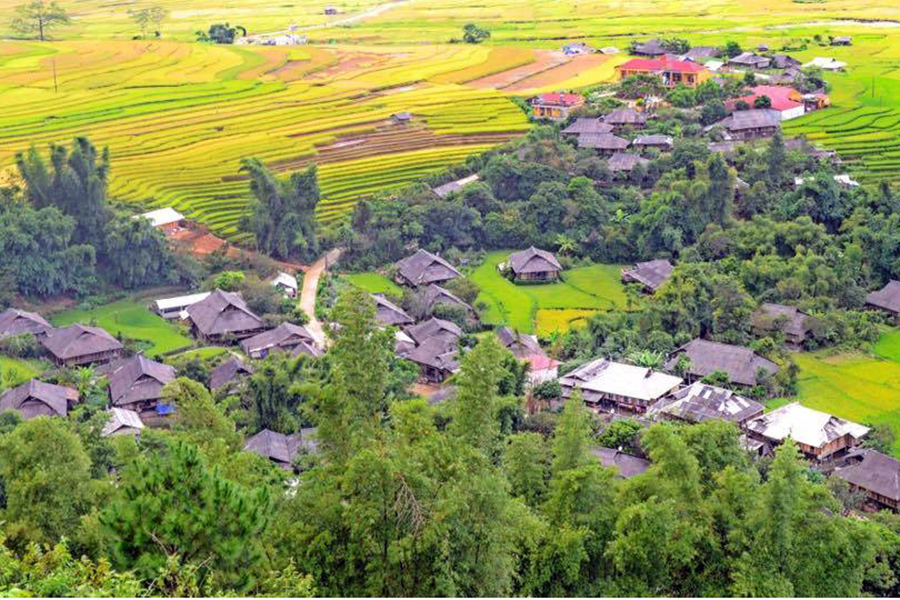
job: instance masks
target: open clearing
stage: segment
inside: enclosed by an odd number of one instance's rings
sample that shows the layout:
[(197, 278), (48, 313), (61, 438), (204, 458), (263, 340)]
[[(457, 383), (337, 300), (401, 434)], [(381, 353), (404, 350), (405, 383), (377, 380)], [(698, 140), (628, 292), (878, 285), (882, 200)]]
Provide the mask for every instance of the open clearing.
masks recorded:
[(113, 335), (120, 335), (147, 343), (146, 354), (153, 357), (191, 346), (194, 342), (184, 335), (179, 328), (153, 313), (142, 303), (125, 300), (105, 305), (89, 310), (70, 310), (52, 316), (51, 321), (54, 326), (60, 327), (75, 323), (88, 324), (94, 323)]
[(470, 272), (469, 277), (481, 290), (475, 303), (483, 303), (488, 307), (483, 316), (486, 323), (497, 325), (507, 325), (525, 333), (537, 332), (546, 335), (558, 330), (563, 332), (591, 314), (625, 305), (625, 294), (620, 279), (621, 265), (593, 265), (564, 271), (564, 282), (551, 284), (517, 285), (504, 278), (497, 269), (497, 265), (506, 260), (512, 250), (491, 252), (487, 255), (484, 263)]
[(894, 454), (900, 456), (900, 331), (894, 330), (884, 335), (873, 347), (875, 356), (860, 353), (833, 355), (821, 352), (795, 354), (794, 359), (800, 369), (798, 378), (799, 392), (796, 398), (781, 399), (769, 404), (771, 408), (793, 401), (799, 401), (806, 406), (857, 422), (889, 424), (898, 434), (898, 440), (894, 448)]

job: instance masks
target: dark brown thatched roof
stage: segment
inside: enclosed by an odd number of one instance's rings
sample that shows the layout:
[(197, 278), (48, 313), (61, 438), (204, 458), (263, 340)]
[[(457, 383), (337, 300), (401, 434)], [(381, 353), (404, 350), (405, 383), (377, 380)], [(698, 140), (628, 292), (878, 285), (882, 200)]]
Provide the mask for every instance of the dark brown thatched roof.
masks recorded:
[(435, 336), (424, 341), (404, 357), (418, 364), (431, 367), (452, 373), (458, 369), (456, 338)]
[(603, 118), (604, 122), (610, 125), (614, 126), (645, 125), (648, 119), (644, 113), (629, 107), (620, 107), (610, 112)]
[(240, 295), (218, 289), (201, 301), (193, 304), (186, 309), (191, 320), (200, 332), (206, 336), (217, 336), (252, 331), (265, 327), (265, 323), (249, 309)]
[(610, 133), (596, 134), (592, 133), (579, 134), (577, 144), (579, 148), (592, 149), (604, 151), (617, 151), (626, 149), (630, 144), (628, 140), (621, 138)]
[(697, 423), (713, 419), (723, 420), (739, 424), (749, 419), (754, 418), (762, 414), (764, 410), (763, 405), (738, 395), (732, 391), (700, 382), (696, 382), (674, 393), (670, 397), (660, 401), (661, 406), (653, 408), (653, 412), (660, 412), (684, 421)]
[(440, 305), (458, 306), (471, 311), (475, 310), (470, 305), (444, 288), (435, 284), (430, 284), (421, 297), (424, 305), (429, 312), (433, 312), (435, 308)]
[(371, 294), (372, 297), (376, 304), (376, 318), (379, 323), (386, 326), (399, 326), (411, 324), (416, 321), (401, 308), (390, 301), (382, 294)]
[(672, 136), (657, 134), (652, 135), (646, 135), (638, 136), (632, 143), (633, 146), (646, 147), (671, 148), (674, 143)]
[(636, 263), (633, 269), (623, 270), (623, 279), (627, 282), (633, 282), (641, 284), (650, 291), (654, 291), (664, 284), (671, 276), (673, 268), (672, 264), (666, 259), (657, 259), (655, 260)]
[(849, 454), (846, 458), (847, 466), (836, 469), (833, 474), (858, 487), (895, 501), (900, 501), (900, 461), (871, 449), (863, 449)]
[(892, 279), (886, 286), (879, 290), (869, 293), (866, 298), (866, 304), (889, 311), (895, 314), (900, 313), (900, 282)]
[(536, 273), (557, 272), (561, 271), (562, 267), (553, 254), (547, 251), (536, 248), (532, 246), (525, 250), (513, 253), (509, 257), (510, 268), (517, 275)]
[(685, 354), (690, 360), (690, 367), (689, 372), (694, 376), (702, 378), (717, 372), (723, 372), (727, 374), (731, 382), (752, 387), (757, 384), (757, 373), (761, 368), (773, 375), (780, 369), (775, 363), (756, 354), (753, 350), (745, 347), (709, 341), (697, 338), (677, 349), (666, 366), (667, 371), (674, 369), (680, 354)]
[(8, 390), (0, 396), (0, 412), (7, 410), (15, 410), (20, 412), (24, 421), (39, 416), (67, 416), (69, 403), (77, 401), (78, 395), (76, 390), (33, 379), (23, 384)]
[(261, 333), (244, 340), (240, 344), (241, 349), (251, 356), (275, 349), (288, 351), (303, 343), (315, 346), (315, 341), (313, 337), (305, 327), (286, 322), (273, 329)]
[(397, 262), (398, 273), (404, 280), (412, 285), (427, 285), (431, 283), (439, 283), (453, 279), (461, 275), (455, 268), (442, 258), (421, 249), (414, 254)]
[(247, 364), (237, 357), (233, 357), (214, 368), (210, 375), (210, 389), (215, 390), (220, 388), (225, 385), (230, 383), (241, 377), (252, 374), (254, 371), (252, 365)]
[(305, 447), (312, 451), (316, 449), (315, 428), (309, 428), (297, 433), (288, 435), (265, 429), (246, 440), (244, 450), (253, 452), (260, 456), (271, 460), (283, 468), (291, 468), (293, 461), (300, 449)]
[(606, 161), (610, 172), (631, 172), (636, 166), (641, 165), (646, 167), (650, 161), (635, 154), (630, 154), (621, 152), (617, 152)]
[(35, 313), (20, 310), (13, 308), (0, 312), (0, 338), (26, 334), (42, 335), (51, 331), (52, 327), (48, 322), (39, 315)]
[(77, 324), (67, 327), (53, 330), (47, 337), (40, 341), (50, 353), (59, 360), (64, 361), (99, 353), (121, 350), (123, 347), (121, 343), (103, 329)]
[(747, 110), (736, 111), (730, 116), (705, 129), (710, 129), (715, 126), (719, 126), (723, 127), (729, 131), (741, 131), (757, 129), (768, 129), (780, 127), (780, 119), (778, 115), (778, 111), (771, 109), (751, 109)]
[(433, 317), (406, 330), (409, 335), (417, 344), (422, 344), (427, 340), (436, 337), (447, 339), (452, 339), (454, 344), (457, 338), (462, 337), (462, 330), (455, 324), (449, 321)]
[(613, 130), (613, 126), (604, 122), (599, 118), (592, 117), (588, 118), (578, 118), (560, 133), (566, 135), (577, 135), (589, 133), (596, 134), (611, 133)]
[(603, 466), (617, 469), (619, 478), (628, 479), (644, 473), (649, 468), (651, 463), (644, 459), (631, 455), (627, 454), (615, 449), (602, 447), (595, 447), (591, 449), (592, 454), (598, 458)]
[(142, 355), (137, 355), (112, 365), (108, 375), (110, 395), (113, 406), (127, 407), (136, 402), (161, 399), (164, 386), (176, 378), (176, 372), (173, 367), (148, 359)]
[(764, 303), (752, 316), (751, 320), (754, 326), (762, 330), (768, 331), (777, 329), (789, 335), (804, 338), (814, 325), (817, 320), (795, 307), (791, 306), (769, 303)]
[(636, 45), (632, 51), (632, 54), (643, 56), (658, 56), (665, 55), (668, 51), (665, 45), (659, 40), (654, 39), (647, 42)]

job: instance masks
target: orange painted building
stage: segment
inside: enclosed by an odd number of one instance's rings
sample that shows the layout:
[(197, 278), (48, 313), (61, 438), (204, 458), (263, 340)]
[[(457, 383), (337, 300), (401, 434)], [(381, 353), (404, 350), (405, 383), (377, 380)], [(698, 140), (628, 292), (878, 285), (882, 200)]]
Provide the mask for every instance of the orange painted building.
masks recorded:
[(703, 66), (695, 62), (663, 59), (633, 59), (616, 67), (619, 81), (625, 80), (629, 77), (641, 75), (659, 76), (666, 87), (673, 88), (680, 84), (692, 89), (711, 78), (711, 73)]

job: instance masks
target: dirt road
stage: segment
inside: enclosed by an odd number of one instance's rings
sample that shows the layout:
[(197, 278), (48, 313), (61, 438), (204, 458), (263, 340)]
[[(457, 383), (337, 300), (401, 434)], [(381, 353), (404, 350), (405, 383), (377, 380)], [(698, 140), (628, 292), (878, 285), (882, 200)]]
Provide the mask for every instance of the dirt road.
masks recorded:
[(300, 303), (301, 309), (309, 316), (309, 322), (306, 327), (317, 343), (324, 348), (328, 342), (322, 325), (315, 316), (316, 293), (320, 277), (327, 267), (334, 264), (341, 254), (341, 249), (334, 249), (318, 259), (305, 273), (302, 287)]

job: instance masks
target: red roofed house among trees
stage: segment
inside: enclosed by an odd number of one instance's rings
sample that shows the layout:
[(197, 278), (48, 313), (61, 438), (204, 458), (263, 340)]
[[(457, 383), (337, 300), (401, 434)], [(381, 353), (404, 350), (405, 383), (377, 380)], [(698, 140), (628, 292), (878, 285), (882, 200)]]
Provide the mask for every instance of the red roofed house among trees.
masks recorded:
[(680, 84), (693, 89), (711, 78), (711, 73), (702, 65), (688, 61), (661, 59), (633, 59), (616, 67), (620, 81), (633, 76), (644, 75), (657, 76), (662, 79), (663, 85), (672, 88)]
[(532, 100), (533, 116), (538, 119), (548, 119), (556, 121), (561, 121), (565, 120), (569, 117), (570, 111), (583, 105), (585, 100), (581, 94), (558, 92), (541, 94)]
[[(771, 101), (771, 109), (778, 111), (781, 122), (802, 116), (805, 112), (805, 107), (802, 94), (798, 91), (792, 88), (783, 86), (757, 86), (751, 89), (751, 94), (741, 97), (738, 101), (742, 100), (751, 108), (755, 107), (755, 102), (758, 97), (767, 96)], [(729, 103), (732, 110), (737, 101)]]

